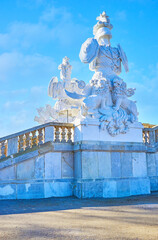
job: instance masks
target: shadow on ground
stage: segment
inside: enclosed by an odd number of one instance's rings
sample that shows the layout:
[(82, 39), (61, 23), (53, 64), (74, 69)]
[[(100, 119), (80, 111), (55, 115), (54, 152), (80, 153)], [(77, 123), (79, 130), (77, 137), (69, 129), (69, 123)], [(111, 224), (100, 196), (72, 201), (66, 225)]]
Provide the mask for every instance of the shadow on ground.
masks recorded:
[[(123, 198), (107, 199), (103, 199), (99, 198), (95, 199), (79, 199), (75, 197), (54, 198), (40, 199), (17, 200), (1, 200), (0, 203), (0, 215), (17, 214), (29, 213), (40, 212), (59, 211), (63, 210), (67, 210), (85, 208), (97, 208), (115, 206), (141, 205), (144, 205), (144, 208), (147, 209), (149, 205), (154, 204), (158, 204), (158, 192), (154, 193), (150, 194), (152, 195), (135, 196)], [(153, 211), (158, 210), (158, 206), (154, 206)], [(151, 205), (150, 208), (151, 210)], [(109, 212), (109, 207), (108, 210)]]

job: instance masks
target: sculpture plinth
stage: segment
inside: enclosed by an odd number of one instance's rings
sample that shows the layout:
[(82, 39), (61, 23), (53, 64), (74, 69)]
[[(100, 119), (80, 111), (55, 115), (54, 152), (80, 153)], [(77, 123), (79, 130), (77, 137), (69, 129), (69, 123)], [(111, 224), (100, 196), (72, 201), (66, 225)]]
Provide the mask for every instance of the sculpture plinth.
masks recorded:
[(103, 131), (100, 127), (99, 128), (100, 124), (99, 120), (95, 119), (92, 119), (88, 121), (88, 125), (86, 120), (79, 121), (81, 120), (77, 120), (73, 123), (75, 124), (74, 139), (75, 142), (82, 141), (107, 141), (112, 143), (113, 142), (125, 142), (138, 143), (136, 142), (143, 143), (142, 134), (143, 125), (139, 122), (138, 122), (131, 124), (129, 131), (125, 134), (121, 134), (117, 135), (114, 137), (109, 134), (106, 128)]
[(45, 108), (37, 109), (40, 116), (35, 118), (39, 123), (43, 123), (51, 121), (68, 122), (74, 123), (74, 148), (73, 153), (74, 159), (74, 193), (78, 198), (93, 197), (118, 197), (150, 193), (150, 182), (147, 175), (146, 148), (143, 143), (142, 134), (143, 125), (138, 122), (138, 115), (136, 102), (129, 99), (135, 92), (135, 88), (128, 88), (124, 80), (120, 77), (122, 64), (126, 72), (128, 72), (128, 63), (126, 55), (121, 46), (112, 47), (110, 42), (112, 25), (108, 16), (104, 12), (97, 18), (98, 22), (93, 29), (94, 38), (89, 38), (82, 44), (79, 56), (82, 62), (89, 65), (90, 70), (95, 72), (88, 84), (75, 78), (71, 79), (71, 72), (72, 68), (67, 57), (64, 58), (62, 64), (59, 65), (61, 82), (56, 76), (52, 78), (49, 84), (48, 92), (49, 96), (58, 100), (53, 108), (49, 104)]

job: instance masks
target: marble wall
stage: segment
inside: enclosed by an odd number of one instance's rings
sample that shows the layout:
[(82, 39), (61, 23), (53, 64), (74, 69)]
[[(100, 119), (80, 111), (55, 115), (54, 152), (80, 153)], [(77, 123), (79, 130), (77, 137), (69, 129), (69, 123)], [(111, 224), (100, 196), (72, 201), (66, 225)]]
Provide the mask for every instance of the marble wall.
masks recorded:
[(151, 191), (158, 191), (158, 152), (156, 153), (148, 153), (146, 154), (147, 166), (147, 173), (149, 177), (150, 181)]
[[(119, 145), (116, 144), (113, 150), (107, 151), (109, 143), (103, 143), (93, 152), (90, 144), (88, 150), (88, 144), (86, 149), (75, 153), (74, 163), (75, 169), (75, 177), (76, 181), (75, 194), (78, 197), (84, 198), (95, 197), (103, 197), (107, 198), (116, 197), (120, 197), (133, 195), (150, 194), (150, 180), (148, 176), (148, 173), (145, 149), (143, 150), (142, 146), (138, 150), (138, 146), (134, 144), (129, 145), (129, 150), (124, 151), (121, 145), (119, 150)], [(131, 145), (133, 145), (133, 152), (130, 151)], [(126, 150), (128, 147), (126, 144)]]
[(41, 149), (41, 152), (37, 151), (37, 150), (29, 152), (25, 154), (19, 154), (15, 158), (11, 159), (10, 158), (0, 163), (0, 199), (23, 199), (40, 198), (55, 197), (72, 196), (73, 192), (73, 185), (72, 183), (74, 171), (73, 170), (73, 152), (69, 151), (70, 145), (65, 146), (61, 146), (64, 151), (60, 150), (54, 152), (52, 151), (55, 147), (59, 148), (59, 144), (53, 144), (57, 146), (46, 146)]
[(158, 191), (158, 153), (149, 153), (143, 143), (130, 143), (91, 142), (84, 141), (73, 144), (65, 143), (47, 143), (37, 148), (21, 153), (15, 154), (8, 158), (7, 158), (0, 162), (0, 199), (26, 199), (37, 198), (60, 197), (70, 196), (74, 195), (80, 198), (102, 197), (105, 198), (121, 197), (133, 195), (148, 194), (152, 191)]

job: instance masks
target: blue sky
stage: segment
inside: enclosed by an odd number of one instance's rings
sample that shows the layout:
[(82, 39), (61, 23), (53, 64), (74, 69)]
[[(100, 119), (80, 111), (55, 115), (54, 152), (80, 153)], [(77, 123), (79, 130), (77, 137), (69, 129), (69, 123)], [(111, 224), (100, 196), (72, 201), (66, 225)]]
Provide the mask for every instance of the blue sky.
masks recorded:
[(111, 43), (115, 47), (119, 42), (127, 54), (130, 70), (129, 74), (122, 73), (122, 76), (129, 87), (136, 87), (136, 93), (133, 99), (137, 101), (140, 121), (158, 124), (158, 34), (157, 26), (158, 22), (158, 0), (106, 0), (102, 1), (90, 0), (62, 0), (58, 1), (46, 0), (0, 0), (0, 95), (0, 125), (1, 127), (0, 136), (2, 136), (22, 130), (37, 125), (34, 121), (35, 114), (37, 116), (36, 108), (49, 104), (53, 105), (54, 101), (47, 95), (47, 90), (48, 84), (52, 76), (59, 76), (58, 66), (61, 62), (64, 56), (68, 56), (73, 67), (72, 76), (88, 82), (94, 73), (89, 71), (88, 65), (81, 63), (78, 55), (80, 50), (81, 44), (89, 37), (93, 37), (92, 31), (93, 27), (96, 23), (96, 18), (102, 11), (106, 11), (109, 16), (114, 27), (112, 31), (113, 37)]

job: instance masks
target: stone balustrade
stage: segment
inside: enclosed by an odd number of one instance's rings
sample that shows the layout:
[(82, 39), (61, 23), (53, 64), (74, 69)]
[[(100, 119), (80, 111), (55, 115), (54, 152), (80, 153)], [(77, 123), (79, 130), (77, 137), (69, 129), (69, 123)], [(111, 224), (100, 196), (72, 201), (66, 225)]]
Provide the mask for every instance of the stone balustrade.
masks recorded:
[(32, 148), (36, 146), (38, 146), (49, 141), (65, 143), (69, 143), (73, 142), (74, 132), (74, 125), (69, 123), (57, 123), (51, 122), (39, 126), (28, 129), (24, 131), (20, 132), (1, 138), (0, 139), (0, 159), (7, 157), (13, 154), (19, 153)]
[(153, 147), (157, 145), (158, 143), (158, 126), (151, 128), (144, 128), (143, 131), (143, 142), (149, 147)]

